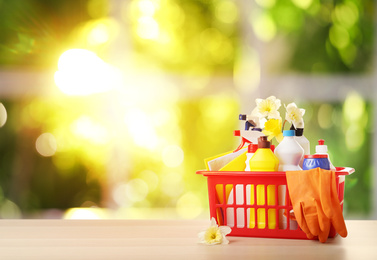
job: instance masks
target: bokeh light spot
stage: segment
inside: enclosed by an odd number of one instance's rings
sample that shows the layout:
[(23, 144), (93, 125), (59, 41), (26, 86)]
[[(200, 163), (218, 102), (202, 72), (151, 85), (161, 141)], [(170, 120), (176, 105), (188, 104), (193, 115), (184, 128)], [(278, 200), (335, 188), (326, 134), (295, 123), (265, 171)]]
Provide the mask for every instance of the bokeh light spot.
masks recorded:
[(109, 141), (109, 137), (106, 128), (94, 122), (87, 116), (82, 116), (72, 123), (72, 130), (75, 135), (79, 137), (90, 141), (97, 144), (104, 144), (108, 142)]
[(279, 7), (279, 11), (275, 17), (274, 17), (277, 22), (278, 20), (279, 25), (279, 29), (280, 28), (289, 32), (294, 31), (300, 30), (302, 28), (304, 21), (304, 13), (300, 10), (297, 8), (293, 8), (287, 5), (286, 5)]
[(7, 199), (5, 199), (2, 203), (0, 207), (0, 218), (5, 219), (18, 219), (22, 218), (22, 214), (20, 208), (13, 202)]
[(336, 5), (334, 12), (335, 17), (333, 18), (334, 22), (338, 22), (341, 26), (351, 27), (352, 26), (357, 22), (359, 18), (359, 13), (358, 8), (354, 3), (350, 1), (346, 1), (344, 4), (340, 4)]
[(162, 155), (162, 159), (165, 165), (172, 168), (180, 166), (183, 162), (184, 158), (184, 153), (180, 146), (174, 145), (170, 145), (163, 149)]
[(216, 4), (215, 15), (217, 19), (225, 23), (230, 23), (228, 24), (234, 23), (237, 21), (238, 17), (238, 11), (237, 7), (233, 1), (225, 0), (226, 1), (221, 1)]
[(103, 24), (99, 24), (94, 28), (92, 29), (88, 36), (88, 40), (90, 44), (95, 45), (106, 43), (109, 39), (110, 38), (107, 26)]
[(362, 128), (358, 125), (350, 125), (345, 134), (346, 144), (347, 147), (349, 151), (355, 151), (359, 150), (362, 146), (365, 140), (365, 133)]
[(218, 29), (214, 28), (207, 28), (206, 30), (202, 31), (202, 33), (200, 35), (200, 41), (201, 45), (205, 48), (210, 52), (214, 53), (214, 52), (218, 51), (224, 39), (224, 37), (220, 31)]
[(148, 194), (149, 191), (148, 186), (144, 180), (137, 178), (130, 180), (126, 185), (126, 195), (129, 201), (134, 202), (138, 202), (144, 200)]
[(113, 191), (112, 195), (114, 200), (118, 205), (122, 207), (126, 207), (133, 203), (138, 202), (139, 202), (145, 199), (149, 192), (148, 184), (143, 180), (138, 178), (134, 178), (136, 179), (132, 179), (126, 183), (119, 183), (113, 190)]
[(231, 42), (228, 37), (227, 37), (221, 32), (215, 28), (207, 28), (201, 32), (200, 37), (200, 42), (204, 49), (209, 54), (209, 58), (215, 62), (222, 64), (228, 62), (232, 58), (233, 52), (233, 47)]
[(339, 49), (345, 48), (350, 42), (350, 36), (348, 32), (344, 27), (336, 25), (333, 25), (330, 29), (330, 41), (332, 45)]
[(0, 127), (4, 126), (7, 120), (7, 113), (6, 109), (2, 103), (0, 103)]
[(357, 56), (358, 50), (359, 49), (355, 46), (356, 45), (350, 44), (344, 48), (339, 50), (339, 53), (343, 62), (348, 65), (351, 65), (355, 60)]
[(347, 96), (343, 106), (343, 116), (347, 123), (352, 124), (356, 124), (362, 117), (365, 112), (365, 102), (358, 92), (352, 91)]
[(37, 138), (35, 146), (36, 146), (36, 149), (40, 155), (47, 157), (52, 156), (56, 153), (57, 147), (57, 143), (55, 137), (50, 133), (43, 133)]
[(272, 18), (269, 13), (265, 12), (261, 12), (251, 16), (251, 22), (255, 33), (257, 37), (261, 40), (265, 42), (269, 42), (270, 41), (275, 37), (277, 30), (274, 20)]
[(142, 0), (138, 2), (138, 7), (143, 16), (152, 16), (154, 15), (156, 11), (156, 7), (154, 3), (155, 2), (153, 2), (149, 0)]
[(202, 211), (203, 211), (201, 202), (198, 196), (192, 192), (187, 192), (178, 199), (177, 203), (176, 208), (178, 215), (185, 219), (192, 219), (200, 215)]
[(319, 125), (321, 128), (326, 129), (330, 128), (333, 124), (332, 117), (333, 109), (331, 105), (327, 104), (323, 104), (319, 107), (318, 114), (318, 121)]
[(145, 182), (148, 186), (149, 193), (150, 192), (152, 192), (158, 187), (159, 183), (159, 179), (158, 175), (154, 172), (150, 170), (144, 170), (139, 174), (139, 178)]
[(128, 201), (126, 193), (127, 185), (124, 183), (119, 183), (113, 188), (112, 192), (112, 196), (114, 201), (121, 207), (128, 206)]
[(232, 99), (228, 97), (209, 97), (211, 98), (204, 99), (201, 101), (200, 106), (205, 122), (208, 126), (210, 128), (215, 124), (217, 125), (226, 124), (230, 117), (231, 119), (233, 110), (232, 109), (234, 104)]
[(313, 1), (314, 0), (292, 0), (293, 3), (298, 7), (302, 9), (308, 9), (311, 5)]
[(139, 109), (135, 108), (136, 109), (130, 109), (127, 113), (125, 117), (125, 122), (132, 137), (132, 138), (136, 145), (147, 148), (152, 150), (155, 149), (158, 144), (158, 137), (154, 128), (153, 124), (150, 123), (150, 119), (148, 115), (143, 111)]
[(143, 39), (148, 39), (150, 40), (157, 39), (160, 33), (159, 26), (159, 25), (156, 20), (152, 17), (147, 16), (143, 16), (138, 19), (137, 32), (138, 36)]

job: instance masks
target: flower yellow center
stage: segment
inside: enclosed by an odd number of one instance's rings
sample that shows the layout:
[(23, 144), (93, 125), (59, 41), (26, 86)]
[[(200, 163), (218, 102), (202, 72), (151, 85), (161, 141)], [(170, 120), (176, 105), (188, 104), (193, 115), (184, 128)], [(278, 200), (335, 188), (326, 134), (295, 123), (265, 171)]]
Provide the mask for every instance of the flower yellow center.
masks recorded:
[(293, 112), (290, 113), (290, 117), (293, 121), (297, 120), (297, 115)]
[(206, 232), (204, 237), (205, 241), (209, 244), (217, 243), (221, 243), (222, 237), (221, 233), (218, 227), (210, 227)]

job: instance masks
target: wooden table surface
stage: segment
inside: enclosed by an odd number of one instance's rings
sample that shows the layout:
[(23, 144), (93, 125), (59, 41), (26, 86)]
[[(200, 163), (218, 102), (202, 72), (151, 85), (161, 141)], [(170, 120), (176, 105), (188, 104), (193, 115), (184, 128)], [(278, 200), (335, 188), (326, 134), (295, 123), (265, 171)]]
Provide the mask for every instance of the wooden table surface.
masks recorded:
[(236, 237), (228, 236), (229, 244), (223, 245), (209, 246), (197, 243), (197, 236), (199, 232), (206, 229), (209, 225), (209, 221), (205, 220), (0, 220), (0, 260), (25, 259), (47, 259), (51, 260), (62, 259), (103, 259), (107, 260), (124, 259), (246, 259), (252, 260), (257, 259), (305, 259), (350, 259), (354, 260), (377, 259), (377, 221), (362, 221), (356, 220), (346, 221), (349, 234), (347, 238), (335, 237), (322, 244), (318, 241), (258, 238)]

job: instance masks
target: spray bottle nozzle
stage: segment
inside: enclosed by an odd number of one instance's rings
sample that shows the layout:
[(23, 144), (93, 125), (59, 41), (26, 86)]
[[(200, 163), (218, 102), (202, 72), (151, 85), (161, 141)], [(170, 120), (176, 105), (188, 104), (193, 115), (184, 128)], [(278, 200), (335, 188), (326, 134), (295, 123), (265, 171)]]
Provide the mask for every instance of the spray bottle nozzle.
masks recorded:
[(247, 119), (247, 115), (245, 114), (239, 114), (239, 120), (246, 120)]
[(324, 145), (324, 141), (325, 142), (323, 139), (319, 139), (321, 140), (318, 140), (318, 144), (320, 145)]

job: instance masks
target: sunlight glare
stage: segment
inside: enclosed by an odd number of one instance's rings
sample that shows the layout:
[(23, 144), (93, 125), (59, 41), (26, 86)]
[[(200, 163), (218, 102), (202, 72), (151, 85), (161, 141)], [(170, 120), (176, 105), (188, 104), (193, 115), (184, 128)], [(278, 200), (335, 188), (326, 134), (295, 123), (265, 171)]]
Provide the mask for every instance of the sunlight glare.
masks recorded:
[(95, 45), (103, 44), (104, 43), (108, 42), (110, 37), (107, 26), (104, 24), (98, 24), (96, 27), (91, 30), (88, 36), (88, 40), (90, 44)]
[(156, 20), (152, 17), (147, 16), (143, 16), (138, 19), (138, 21), (137, 32), (140, 38), (152, 40), (158, 38), (160, 34), (159, 25)]
[(125, 117), (125, 122), (132, 137), (136, 145), (150, 149), (154, 149), (158, 143), (158, 137), (149, 117), (144, 111), (135, 108), (128, 111)]
[(69, 208), (65, 213), (63, 217), (65, 219), (93, 219), (91, 220), (98, 219), (103, 219), (107, 218), (107, 215), (103, 209), (97, 208)]
[(60, 57), (58, 63), (58, 70), (54, 75), (56, 86), (64, 93), (68, 95), (87, 95), (109, 91), (113, 88), (118, 86), (121, 82), (121, 76), (119, 70), (106, 63), (93, 52), (83, 49), (72, 49), (63, 53)]
[(109, 140), (108, 132), (107, 132), (106, 128), (94, 122), (87, 116), (82, 116), (73, 123), (72, 127), (73, 131), (78, 137), (86, 139), (92, 141), (93, 143), (100, 144), (104, 144), (108, 142)]
[(140, 0), (138, 4), (139, 9), (143, 15), (148, 16), (153, 16), (155, 14), (156, 8), (155, 3), (149, 0)]

